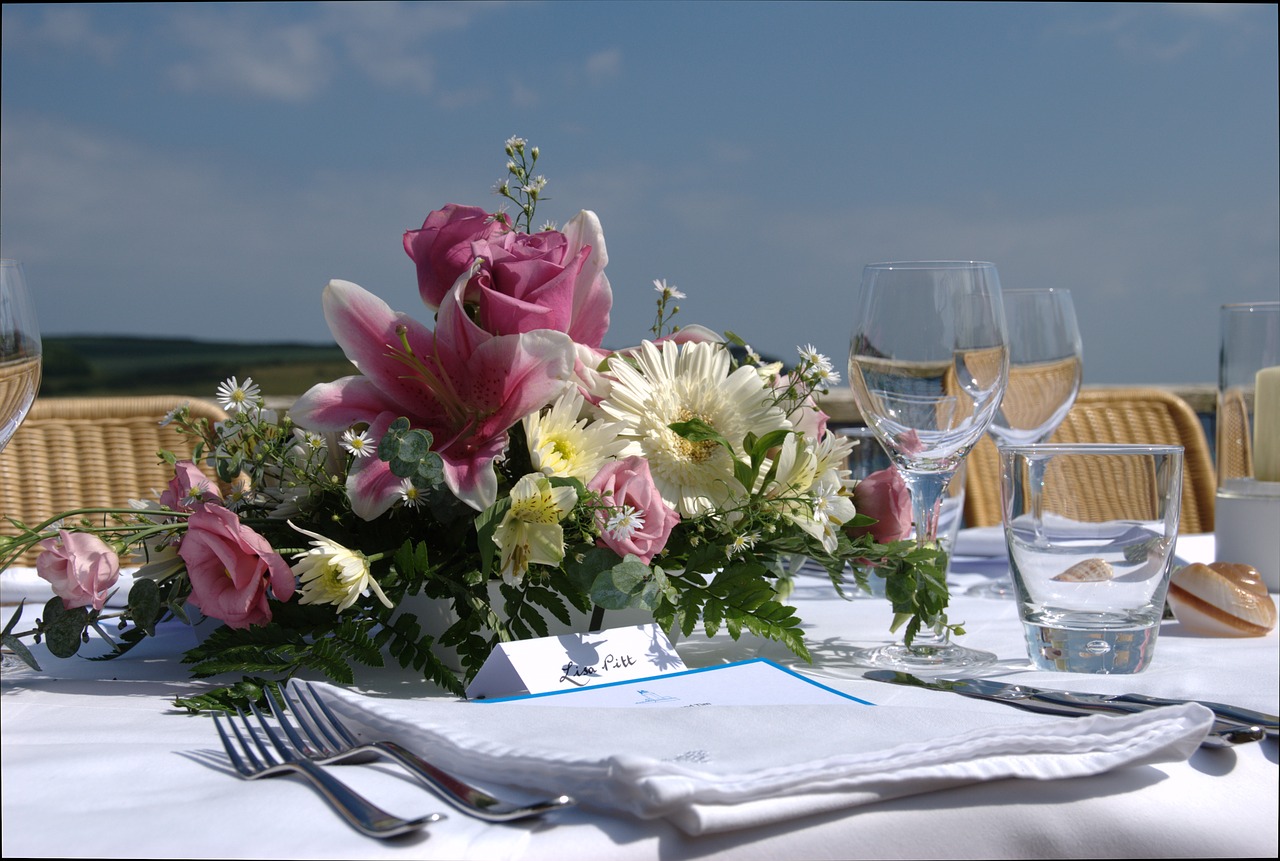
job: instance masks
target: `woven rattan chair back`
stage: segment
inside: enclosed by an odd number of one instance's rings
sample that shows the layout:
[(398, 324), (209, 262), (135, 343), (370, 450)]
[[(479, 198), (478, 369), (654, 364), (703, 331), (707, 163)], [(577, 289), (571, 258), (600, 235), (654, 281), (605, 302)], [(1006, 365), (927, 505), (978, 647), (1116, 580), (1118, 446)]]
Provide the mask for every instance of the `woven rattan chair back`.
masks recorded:
[[(1215, 477), (1206, 437), (1197, 415), (1185, 401), (1167, 391), (1151, 388), (1083, 389), (1051, 442), (1167, 444), (1180, 445), (1185, 449), (1180, 533), (1213, 532)], [(966, 526), (992, 526), (1001, 524), (1000, 476), (1001, 472), (998, 451), (987, 436), (967, 456), (965, 520)], [(1108, 496), (1124, 483), (1101, 480), (1088, 484), (1097, 489), (1097, 499), (1080, 503), (1097, 517), (1108, 510)]]
[[(156, 454), (161, 450), (173, 451), (180, 459), (193, 456), (192, 442), (172, 427), (159, 424), (166, 414), (184, 402), (189, 404), (192, 416), (219, 421), (228, 417), (216, 404), (177, 396), (117, 397), (37, 398), (28, 416), (0, 456), (0, 518), (10, 517), (32, 526), (62, 512), (87, 507), (123, 507), (132, 499), (155, 500), (173, 476), (173, 469)], [(18, 531), (6, 520), (0, 519), (0, 535), (15, 535)], [(18, 558), (18, 565), (33, 565), (38, 552), (29, 552)]]

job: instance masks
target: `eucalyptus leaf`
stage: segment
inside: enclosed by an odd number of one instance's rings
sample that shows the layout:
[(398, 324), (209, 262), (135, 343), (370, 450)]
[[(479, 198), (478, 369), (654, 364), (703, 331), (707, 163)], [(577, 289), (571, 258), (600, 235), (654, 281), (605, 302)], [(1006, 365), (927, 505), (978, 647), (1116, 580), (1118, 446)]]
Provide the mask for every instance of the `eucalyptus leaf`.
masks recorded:
[(54, 656), (61, 658), (74, 656), (78, 651), (85, 631), (89, 624), (89, 612), (84, 608), (65, 609), (60, 598), (54, 597), (43, 608), (42, 629), (47, 647)]
[(135, 581), (129, 592), (128, 603), (134, 623), (149, 635), (154, 637), (155, 631), (155, 625), (162, 612), (162, 604), (158, 586), (153, 580), (142, 578)]
[(652, 581), (652, 570), (635, 556), (629, 556), (621, 562), (597, 575), (590, 591), (591, 598), (595, 604), (607, 610), (620, 610), (632, 607), (643, 607), (651, 610), (656, 606), (658, 591), (656, 584), (650, 590), (645, 586)]
[(7, 632), (2, 635), (3, 647), (9, 650), (25, 664), (31, 668), (38, 671), (42, 669), (32, 654), (27, 647), (19, 638)]

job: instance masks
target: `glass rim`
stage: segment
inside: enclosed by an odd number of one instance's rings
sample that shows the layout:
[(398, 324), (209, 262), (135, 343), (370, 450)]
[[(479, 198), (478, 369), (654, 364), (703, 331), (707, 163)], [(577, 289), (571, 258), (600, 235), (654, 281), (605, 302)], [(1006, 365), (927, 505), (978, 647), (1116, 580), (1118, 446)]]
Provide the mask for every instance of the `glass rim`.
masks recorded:
[(940, 260), (934, 261), (923, 260), (919, 261), (889, 261), (867, 264), (863, 269), (881, 269), (885, 270), (902, 269), (950, 269), (995, 267), (994, 263), (985, 261), (967, 260)]
[(1252, 310), (1260, 308), (1269, 310), (1271, 309), (1280, 308), (1280, 301), (1274, 300), (1261, 300), (1250, 302), (1227, 303), (1220, 306), (1221, 311), (1235, 311)]
[(1015, 454), (1117, 454), (1130, 455), (1153, 454), (1184, 454), (1185, 446), (1172, 444), (1099, 443), (1034, 443), (1000, 446), (999, 451), (1002, 455), (1006, 453)]

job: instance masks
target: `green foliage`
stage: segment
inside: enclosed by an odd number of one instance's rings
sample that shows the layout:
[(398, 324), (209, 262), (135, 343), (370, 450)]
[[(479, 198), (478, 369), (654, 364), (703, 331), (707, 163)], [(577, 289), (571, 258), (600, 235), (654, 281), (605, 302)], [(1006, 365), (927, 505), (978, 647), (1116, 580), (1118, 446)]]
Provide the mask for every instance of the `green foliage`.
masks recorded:
[(178, 697), (174, 699), (174, 705), (193, 714), (206, 711), (225, 712), (247, 709), (250, 704), (265, 707), (269, 706), (266, 695), (269, 688), (278, 701), (283, 698), (280, 683), (256, 677), (247, 677), (235, 683), (210, 690), (198, 695)]
[(377, 449), (379, 457), (397, 477), (409, 479), (419, 490), (427, 491), (439, 487), (444, 481), (443, 462), (437, 453), (431, 450), (433, 435), (425, 429), (411, 429), (407, 418), (402, 417), (393, 422), (378, 444)]

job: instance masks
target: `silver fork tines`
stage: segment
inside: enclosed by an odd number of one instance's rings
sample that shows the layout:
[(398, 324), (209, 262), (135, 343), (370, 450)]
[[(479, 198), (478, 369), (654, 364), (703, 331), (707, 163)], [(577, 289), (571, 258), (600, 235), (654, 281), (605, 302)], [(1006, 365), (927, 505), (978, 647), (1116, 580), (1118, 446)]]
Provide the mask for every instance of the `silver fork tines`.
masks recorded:
[[(392, 815), (379, 808), (313, 763), (292, 750), (257, 709), (251, 705), (251, 709), (262, 732), (271, 741), (271, 750), (265, 745), (244, 712), (237, 709), (234, 716), (229, 712), (213, 715), (215, 726), (224, 748), (235, 770), (247, 780), (292, 773), (301, 775), (358, 831), (372, 837), (387, 838), (411, 832), (442, 818), (438, 813), (411, 820), (406, 820)], [(224, 725), (230, 726), (230, 735)]]
[(504, 801), (445, 772), (394, 742), (388, 741), (360, 742), (314, 691), (295, 680), (284, 693), (308, 741), (311, 759), (318, 763), (336, 763), (366, 759), (373, 754), (394, 761), (434, 791), (446, 802), (468, 815), (490, 822), (506, 822), (539, 815), (574, 804), (574, 800), (566, 795), (523, 805)]

